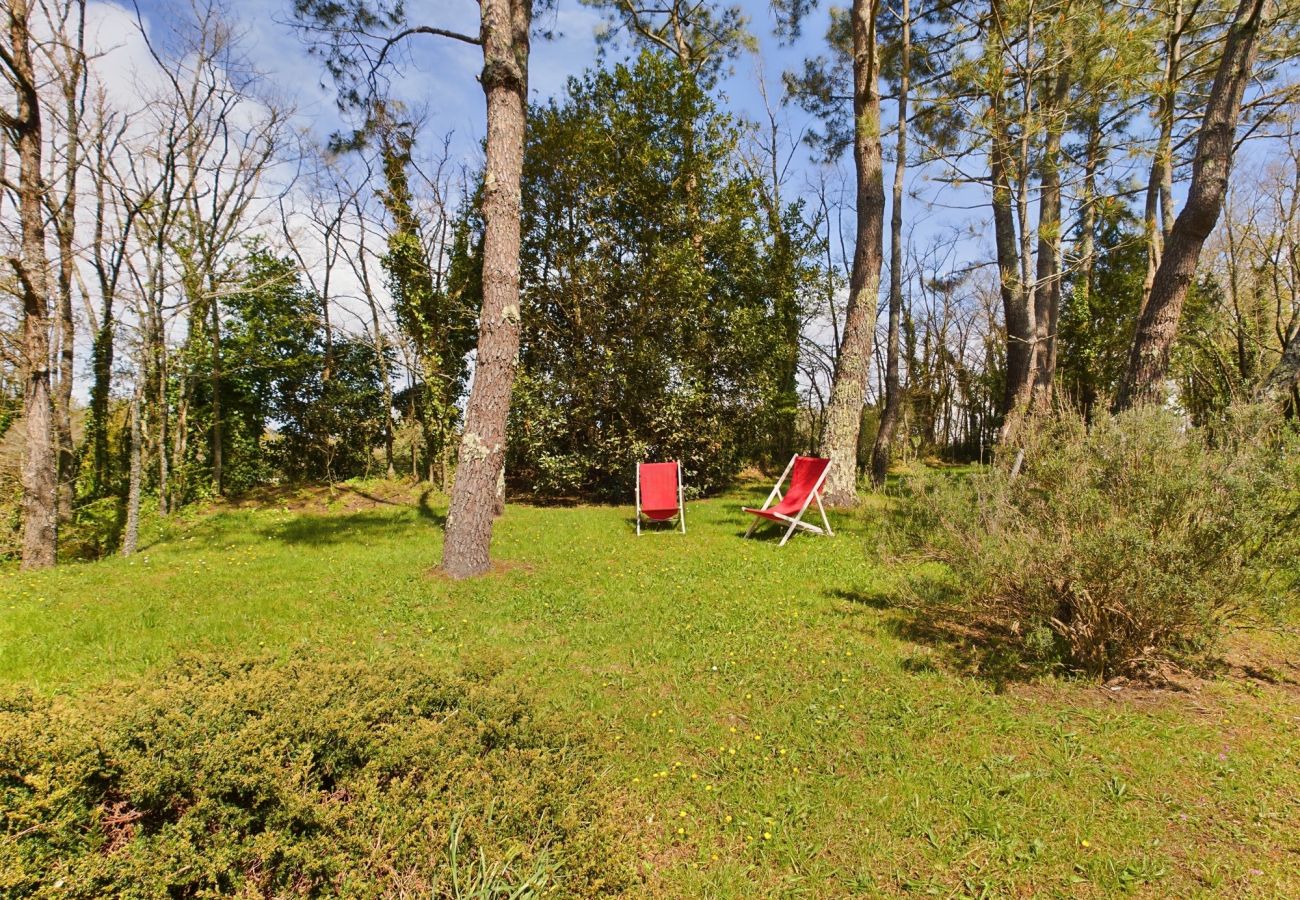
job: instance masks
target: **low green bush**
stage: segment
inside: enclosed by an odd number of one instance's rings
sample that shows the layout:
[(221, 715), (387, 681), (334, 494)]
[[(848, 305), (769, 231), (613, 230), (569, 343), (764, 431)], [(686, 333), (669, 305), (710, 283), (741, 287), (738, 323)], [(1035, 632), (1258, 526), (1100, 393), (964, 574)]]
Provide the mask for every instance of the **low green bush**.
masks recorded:
[(479, 675), (439, 675), (407, 660), (373, 664), (192, 658), (147, 683), (68, 703), (13, 694), (0, 700), (0, 895), (11, 897), (419, 896), (476, 898), (605, 895), (622, 889), (630, 871), (613, 832), (592, 757), (559, 729), (539, 720), (520, 696)]
[(944, 611), (981, 626), (1022, 658), (1102, 677), (1136, 674), (1168, 663), (1189, 664), (1211, 650), (1230, 623), (1279, 611), (1279, 605), (1296, 598), (1296, 511), (1300, 500), (1300, 447), (1292, 430), (1256, 409), (1239, 410), (1212, 430), (1192, 428), (1169, 411), (1140, 409), (1115, 418), (1103, 417), (1090, 427), (1071, 413), (1035, 420), (1026, 425), (1018, 449), (1025, 450), (1022, 471), (1013, 477), (1009, 458), (986, 473), (960, 478), (930, 475), (916, 482), (909, 528), (931, 557), (945, 564), (944, 578), (914, 581), (914, 598), (931, 613)]

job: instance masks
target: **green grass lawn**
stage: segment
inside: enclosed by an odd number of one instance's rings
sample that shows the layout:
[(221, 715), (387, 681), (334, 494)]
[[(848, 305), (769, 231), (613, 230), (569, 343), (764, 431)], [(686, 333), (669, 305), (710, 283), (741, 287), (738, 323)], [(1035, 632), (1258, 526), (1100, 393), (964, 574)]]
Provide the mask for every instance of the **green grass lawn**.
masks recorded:
[[(838, 537), (744, 540), (740, 502), (762, 501), (760, 487), (688, 506), (688, 533), (634, 533), (630, 508), (511, 506), (498, 524), (492, 576), (457, 584), (430, 573), (440, 552), (442, 500), (381, 483), (340, 490), (330, 502), (278, 499), (190, 515), (161, 527), (137, 558), (68, 565), (43, 574), (0, 573), (0, 681), (46, 692), (89, 693), (106, 681), (143, 677), (185, 651), (304, 653), (379, 661), (410, 652), (436, 661), (485, 660), (564, 726), (593, 742), (606, 762), (625, 830), (645, 871), (642, 894), (667, 897), (864, 896), (910, 892), (948, 896), (1101, 896), (1126, 891), (1152, 895), (1300, 896), (1300, 697), (1293, 668), (1273, 682), (1234, 676), (1196, 682), (1196, 691), (1108, 690), (1094, 684), (1052, 680), (998, 687), (964, 671), (889, 601), (899, 576), (875, 553), (879, 508), (833, 518)], [(1269, 648), (1296, 660), (1294, 642)]]

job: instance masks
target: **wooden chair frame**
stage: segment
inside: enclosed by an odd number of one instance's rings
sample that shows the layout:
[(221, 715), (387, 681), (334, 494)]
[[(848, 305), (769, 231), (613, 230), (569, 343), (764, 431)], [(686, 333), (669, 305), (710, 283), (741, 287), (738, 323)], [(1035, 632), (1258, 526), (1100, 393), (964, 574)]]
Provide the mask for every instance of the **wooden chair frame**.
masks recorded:
[[(686, 534), (684, 495), (681, 461), (673, 461), (677, 468), (677, 480), (678, 506), (676, 516), (682, 534)], [(641, 485), (641, 467), (642, 463), (638, 462), (636, 468), (636, 484), (635, 493), (636, 515), (636, 532), (639, 537), (642, 532)], [(645, 518), (650, 521), (671, 521), (672, 517), (661, 520), (657, 520), (646, 516)]]
[[(817, 480), (797, 515), (792, 517), (778, 513), (770, 514), (789, 524), (778, 546), (784, 546), (797, 528), (806, 530), (812, 533), (833, 537), (834, 535), (820, 498), (821, 490), (829, 472), (829, 464)], [(792, 470), (799, 454), (795, 454), (792, 458), (759, 511), (765, 511), (776, 501), (783, 499), (780, 488)], [(802, 521), (803, 516), (814, 501), (822, 518), (824, 528)], [(743, 537), (749, 538), (764, 519), (771, 520), (768, 516), (756, 516)]]

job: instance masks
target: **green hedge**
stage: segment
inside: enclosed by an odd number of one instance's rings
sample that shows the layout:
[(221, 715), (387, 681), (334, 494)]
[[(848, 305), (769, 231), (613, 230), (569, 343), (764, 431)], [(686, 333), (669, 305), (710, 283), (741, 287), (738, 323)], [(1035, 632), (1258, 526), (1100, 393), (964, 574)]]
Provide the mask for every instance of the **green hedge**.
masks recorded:
[(22, 694), (0, 696), (0, 897), (412, 896), (435, 897), (599, 896), (620, 891), (631, 870), (610, 827), (601, 786), (588, 752), (558, 729), (539, 719), (520, 696), (479, 675), (439, 675), (416, 663), (376, 664), (191, 658), (138, 686), (113, 689), (92, 698), (53, 701)]

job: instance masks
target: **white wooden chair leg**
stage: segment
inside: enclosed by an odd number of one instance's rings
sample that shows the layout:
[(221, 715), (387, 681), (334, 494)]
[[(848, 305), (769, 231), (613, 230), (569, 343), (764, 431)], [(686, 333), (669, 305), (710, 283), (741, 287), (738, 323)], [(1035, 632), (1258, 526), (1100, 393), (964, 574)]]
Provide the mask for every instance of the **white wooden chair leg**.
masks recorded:
[(684, 489), (681, 464), (678, 461), (677, 468), (678, 491), (679, 499), (679, 522), (682, 534), (686, 534), (684, 495)]
[(827, 535), (833, 537), (834, 534), (829, 523), (827, 515), (819, 496), (817, 496), (816, 500), (825, 528)]
[(784, 546), (800, 523), (796, 520), (788, 528), (778, 546)]

